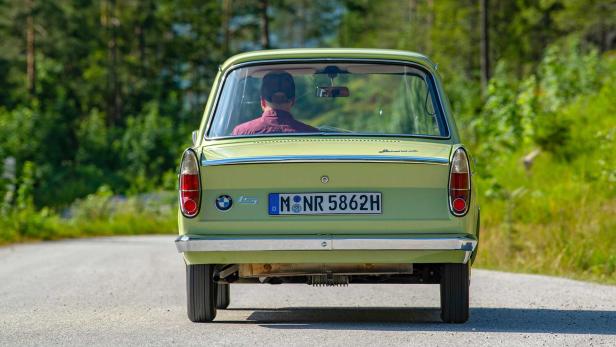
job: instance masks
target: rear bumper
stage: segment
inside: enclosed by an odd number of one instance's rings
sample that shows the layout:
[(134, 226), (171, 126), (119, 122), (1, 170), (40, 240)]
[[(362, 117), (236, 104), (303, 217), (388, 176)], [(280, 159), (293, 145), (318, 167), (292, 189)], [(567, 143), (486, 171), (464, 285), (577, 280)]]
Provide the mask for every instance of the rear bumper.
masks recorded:
[(317, 251), (321, 252), (354, 251), (463, 251), (465, 255), (462, 262), (467, 263), (477, 244), (477, 240), (467, 237), (405, 237), (401, 236), (387, 237), (350, 237), (322, 235), (317, 237), (290, 237), (286, 238), (278, 237), (212, 237), (183, 235), (177, 238), (175, 242), (178, 252), (253, 252), (276, 251)]

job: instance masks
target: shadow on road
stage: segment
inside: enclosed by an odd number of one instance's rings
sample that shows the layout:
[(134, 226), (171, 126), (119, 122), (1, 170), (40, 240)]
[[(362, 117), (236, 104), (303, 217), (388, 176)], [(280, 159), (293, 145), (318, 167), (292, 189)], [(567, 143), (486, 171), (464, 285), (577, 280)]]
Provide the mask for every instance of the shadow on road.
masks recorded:
[(471, 319), (465, 324), (443, 324), (440, 320), (440, 309), (430, 308), (300, 308), (259, 309), (253, 308), (229, 308), (235, 311), (246, 311), (248, 317), (246, 321), (216, 321), (220, 323), (258, 324), (264, 327), (276, 329), (370, 330), (383, 331), (446, 331), (554, 333), (616, 335), (616, 311), (561, 310), (549, 309), (483, 308), (471, 308)]

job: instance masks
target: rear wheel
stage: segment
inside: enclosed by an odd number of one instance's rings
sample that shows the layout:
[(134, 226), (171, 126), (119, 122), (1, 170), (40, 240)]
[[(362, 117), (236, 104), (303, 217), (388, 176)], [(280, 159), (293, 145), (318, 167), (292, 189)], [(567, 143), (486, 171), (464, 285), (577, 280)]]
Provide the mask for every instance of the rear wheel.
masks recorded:
[(225, 309), (229, 306), (230, 302), (230, 285), (228, 284), (218, 284), (218, 289), (216, 307), (218, 309)]
[(469, 274), (470, 268), (469, 264), (443, 264), (441, 275), (440, 287), (441, 297), (441, 317), (444, 322), (451, 323), (463, 323), (467, 321), (469, 317)]
[(187, 311), (189, 319), (193, 322), (208, 322), (213, 320), (216, 315), (217, 293), (217, 285), (213, 280), (213, 265), (186, 265), (187, 292)]

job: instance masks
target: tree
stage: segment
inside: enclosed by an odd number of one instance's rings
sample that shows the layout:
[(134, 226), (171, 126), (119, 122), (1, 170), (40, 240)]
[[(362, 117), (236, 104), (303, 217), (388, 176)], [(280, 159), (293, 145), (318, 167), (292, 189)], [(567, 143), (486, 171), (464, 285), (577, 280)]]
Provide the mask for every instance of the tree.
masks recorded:
[(490, 65), (490, 56), (489, 51), (490, 47), (489, 42), (489, 0), (480, 0), (481, 14), (481, 80), (482, 88), (485, 95), (488, 83), (491, 76)]
[(271, 47), (270, 42), (269, 25), (270, 19), (269, 21), (268, 10), (269, 6), (268, 5), (268, 0), (259, 0), (259, 14), (261, 31), (260, 38), (261, 45), (263, 49), (268, 49)]
[(34, 17), (34, 11), (33, 0), (27, 0), (26, 3), (28, 13), (27, 14), (26, 32), (27, 48), (26, 61), (27, 59), (27, 89), (30, 95), (34, 95), (35, 91), (36, 72), (35, 59), (35, 40)]

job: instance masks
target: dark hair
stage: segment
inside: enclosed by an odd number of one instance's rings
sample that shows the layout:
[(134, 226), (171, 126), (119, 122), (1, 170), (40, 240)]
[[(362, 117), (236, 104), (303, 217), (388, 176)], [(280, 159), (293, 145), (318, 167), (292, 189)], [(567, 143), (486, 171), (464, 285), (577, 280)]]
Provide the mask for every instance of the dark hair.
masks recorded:
[(261, 96), (267, 101), (279, 104), (288, 102), (295, 97), (295, 85), (293, 77), (287, 71), (272, 71), (264, 75), (261, 86)]

